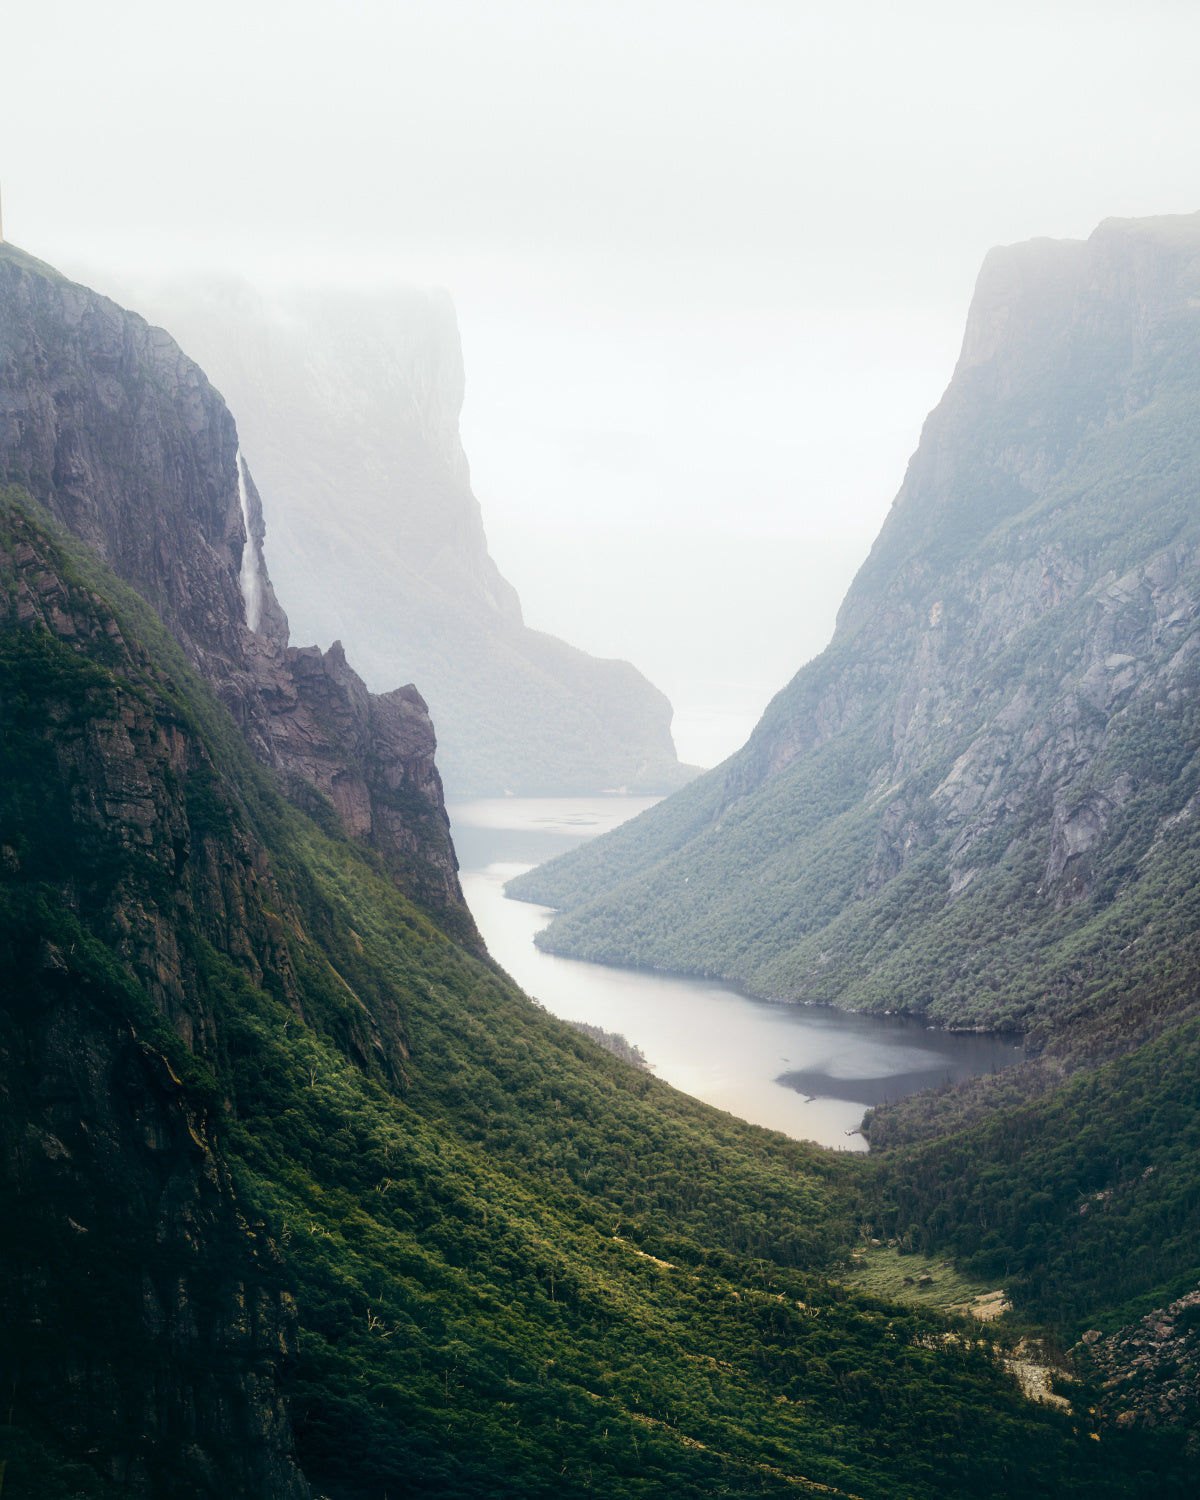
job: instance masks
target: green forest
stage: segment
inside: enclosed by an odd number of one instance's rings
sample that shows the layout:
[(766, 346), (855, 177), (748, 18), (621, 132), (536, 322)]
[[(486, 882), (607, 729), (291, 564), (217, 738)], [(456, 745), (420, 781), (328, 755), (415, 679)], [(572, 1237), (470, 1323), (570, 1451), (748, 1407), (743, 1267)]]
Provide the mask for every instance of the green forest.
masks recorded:
[[(7, 493), (3, 547), (35, 546), (93, 632), (64, 640), (9, 620), (0, 636), (0, 702), (3, 706), (3, 961), (16, 983), (17, 1032), (59, 1001), (66, 974), (33, 957), (49, 941), (103, 1025), (133, 1028), (166, 1059), (191, 1106), (212, 1121), (248, 1227), (272, 1252), (252, 1276), (295, 1300), (300, 1340), (284, 1376), (303, 1471), (330, 1500), (410, 1495), (761, 1495), (829, 1490), (855, 1496), (1188, 1494), (1183, 1431), (1097, 1433), (1085, 1393), (1067, 1411), (1028, 1403), (1002, 1358), (1015, 1332), (853, 1290), (837, 1273), (867, 1225), (893, 1229), (915, 1244), (943, 1246), (986, 1275), (1009, 1275), (1021, 1317), (1065, 1330), (1110, 1303), (1109, 1289), (1063, 1269), (1103, 1252), (1132, 1265), (1122, 1300), (1180, 1275), (1195, 1178), (1186, 1133), (1153, 1151), (1147, 1133), (1171, 1106), (1137, 1070), (1094, 1083), (1129, 1109), (1129, 1133), (1081, 1177), (1082, 1144), (1068, 1152), (1046, 1135), (1069, 1109), (1096, 1109), (1096, 1097), (1063, 1099), (1057, 1116), (1017, 1137), (1002, 1124), (879, 1161), (834, 1155), (742, 1123), (677, 1093), (556, 1021), (399, 895), (369, 851), (285, 802), (151, 611), (79, 547), (44, 535), (26, 501)], [(197, 896), (109, 826), (80, 823), (76, 788), (53, 772), (70, 716), (81, 733), (121, 715), (145, 726), (144, 747), (172, 740), (193, 867), (244, 841), (270, 856), (258, 914), (290, 954), (294, 991), (214, 947)], [(134, 1290), (122, 1271), (132, 1260), (171, 1274), (170, 1256), (129, 1227), (65, 1242), (29, 1199), (6, 1204), (0, 1246), (10, 1274), (34, 1251), (91, 1310), (70, 1335), (79, 1358), (116, 1338)], [(135, 970), (114, 961), (100, 915), (113, 888), (174, 911), (197, 1024), (191, 1050), (160, 1018)], [(7, 1428), (6, 1497), (118, 1494), (71, 1446), (52, 1410), (26, 1408), (18, 1382)], [(1103, 1222), (1099, 1244), (1063, 1232), (1054, 1216), (1071, 1194), (1134, 1178), (1140, 1183)], [(1009, 1241), (965, 1229), (979, 1207), (1011, 1203)], [(40, 1358), (32, 1329), (17, 1336), (17, 1358)], [(1145, 1240), (1166, 1235), (1156, 1259), (1141, 1255)], [(1046, 1189), (1024, 1195), (1036, 1171)]]

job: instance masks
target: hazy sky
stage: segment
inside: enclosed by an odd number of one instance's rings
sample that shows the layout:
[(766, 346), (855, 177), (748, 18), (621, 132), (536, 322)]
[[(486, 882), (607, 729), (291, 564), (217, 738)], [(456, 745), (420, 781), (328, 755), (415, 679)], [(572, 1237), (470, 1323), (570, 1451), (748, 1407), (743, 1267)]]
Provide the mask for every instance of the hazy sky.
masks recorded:
[(574, 0), (211, 1), (186, 7), (132, 0), (41, 0), (37, 7), (8, 3), (0, 32), (0, 170), (7, 238), (66, 269), (228, 267), (259, 280), (420, 281), (448, 287), (459, 308), (468, 374), (464, 436), (495, 557), (522, 594), (528, 620), (593, 651), (630, 657), (674, 697), (684, 755), (708, 761), (733, 748), (768, 695), (827, 641), (838, 601), (896, 492), (923, 418), (949, 380), (977, 267), (988, 247), (1037, 235), (1086, 236), (1102, 218), (1200, 209), (1200, 6), (1193, 0), (805, 4), (805, 0)]

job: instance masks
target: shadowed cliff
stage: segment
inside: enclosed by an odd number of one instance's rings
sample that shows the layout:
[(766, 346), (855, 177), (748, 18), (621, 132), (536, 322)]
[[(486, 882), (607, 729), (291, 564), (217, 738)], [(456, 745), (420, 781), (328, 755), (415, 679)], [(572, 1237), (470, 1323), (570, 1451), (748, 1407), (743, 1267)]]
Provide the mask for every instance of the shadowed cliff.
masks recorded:
[[(465, 378), (454, 311), (446, 294), (407, 289), (368, 294), (296, 292), (267, 299), (243, 283), (213, 279), (161, 286), (131, 285), (121, 294), (170, 329), (211, 376), (229, 402), (264, 494), (274, 573), (293, 620), (307, 638), (341, 640), (371, 687), (414, 680), (428, 701), (438, 733), (440, 770), (453, 795), (553, 795), (623, 788), (640, 794), (675, 790), (694, 773), (677, 762), (670, 731), (672, 709), (665, 696), (628, 662), (598, 659), (523, 622), (518, 596), (491, 559), (458, 430)], [(585, 559), (563, 557), (564, 568), (586, 566)]]
[[(7, 244), (0, 247), (0, 473), (26, 490), (149, 602), (233, 715), (259, 759), (279, 772), (292, 797), (311, 808), (327, 802), (354, 834), (379, 851), (406, 893), (437, 910), (451, 929), (478, 942), (459, 889), (428, 710), (413, 685), (371, 695), (348, 663), (339, 641), (326, 652), (289, 646), (288, 621), (275, 596), (263, 556), (263, 520), (258, 492), (240, 453), (233, 417), (206, 377), (167, 334)], [(256, 620), (248, 624), (242, 579), (254, 580)]]

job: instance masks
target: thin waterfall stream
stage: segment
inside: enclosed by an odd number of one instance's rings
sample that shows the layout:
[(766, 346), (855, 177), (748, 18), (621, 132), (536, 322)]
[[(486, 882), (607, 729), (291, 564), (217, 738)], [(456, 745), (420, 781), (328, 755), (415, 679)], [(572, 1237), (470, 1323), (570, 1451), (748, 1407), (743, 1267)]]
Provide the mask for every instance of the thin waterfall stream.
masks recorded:
[(252, 531), (245, 474), (245, 466), (239, 450), (235, 462), (237, 472), (239, 499), (246, 538), (239, 576), (239, 581), (244, 601), (247, 625), (253, 631), (257, 632), (261, 622), (262, 602), (259, 545)]

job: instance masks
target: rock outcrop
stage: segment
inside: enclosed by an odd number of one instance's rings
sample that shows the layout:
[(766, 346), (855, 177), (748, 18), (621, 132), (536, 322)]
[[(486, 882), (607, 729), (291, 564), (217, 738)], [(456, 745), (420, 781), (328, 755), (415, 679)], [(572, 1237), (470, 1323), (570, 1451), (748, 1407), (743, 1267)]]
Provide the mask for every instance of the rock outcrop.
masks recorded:
[[(745, 748), (712, 773), (626, 827), (511, 885), (512, 893), (570, 910), (539, 939), (556, 952), (729, 976), (774, 997), (923, 1013), (944, 1024), (1029, 1027), (1042, 1037), (1073, 1015), (1093, 1026), (1119, 993), (1174, 1004), (1155, 964), (1179, 953), (1177, 991), (1184, 978), (1195, 870), (1189, 830), (1200, 771), (1193, 757), (1200, 685), (1200, 454), (1194, 437), (1200, 400), (1200, 218), (1105, 222), (1086, 243), (1039, 241), (990, 253), (981, 274), (956, 372), (922, 439), (884, 528), (844, 602), (832, 644), (775, 698)], [(1093, 922), (1086, 963), (1071, 935)]]
[(0, 1016), (0, 1301), (5, 1331), (0, 1371), (12, 1418), (78, 1456), (103, 1455), (100, 1470), (133, 1497), (267, 1495), (307, 1500), (277, 1383), (296, 1352), (296, 1319), (278, 1256), (263, 1226), (246, 1220), (218, 1141), (219, 1098), (194, 1057), (216, 1057), (218, 1023), (198, 974), (207, 948), (302, 1005), (278, 912), (287, 909), (265, 856), (232, 815), (203, 738), (139, 643), (127, 640), (107, 601), (83, 585), (34, 525), (5, 506), (0, 541), (0, 740), (0, 966), (5, 976)]
[(1081, 1368), (1096, 1379), (1102, 1388), (1098, 1411), (1104, 1423), (1121, 1428), (1185, 1428), (1189, 1430), (1188, 1453), (1194, 1458), (1200, 1456), (1200, 1289), (1142, 1316), (1138, 1321), (1106, 1336), (1099, 1330), (1088, 1331), (1074, 1351)]
[[(309, 1025), (331, 1029), (346, 1056), (395, 1083), (404, 1079), (408, 1042), (397, 1002), (386, 988), (320, 1015), (291, 958), (293, 941), (315, 962), (302, 922), (240, 800), (255, 795), (249, 770), (235, 788), (214, 757), (252, 753), (292, 800), (335, 834), (369, 844), (398, 888), (471, 947), (479, 942), (459, 889), (428, 712), (414, 686), (371, 695), (340, 649), (293, 648), (262, 559), (262, 509), (224, 402), (166, 335), (7, 245), (0, 247), (0, 464), (3, 535), (0, 552), (0, 966), (6, 976), (0, 1014), (0, 1239), (5, 1337), (0, 1381), (25, 1433), (99, 1466), (127, 1494), (146, 1497), (307, 1496), (279, 1386), (296, 1350), (297, 1326), (281, 1263), (265, 1228), (245, 1215), (220, 1145), (221, 1098), (212, 1074), (228, 1044), (217, 996), (241, 982), (264, 988)], [(118, 606), (46, 532), (55, 523), (135, 590)], [(244, 746), (215, 702), (203, 719), (204, 680), (243, 731)], [(333, 992), (353, 993), (332, 970)]]
[[(88, 289), (76, 285), (9, 245), (0, 246), (0, 474), (20, 485), (149, 602), (233, 715), (260, 761), (279, 771), (295, 796), (326, 796), (346, 819), (347, 830), (380, 850), (406, 894), (435, 908), (458, 934), (472, 939), (475, 930), (461, 897), (434, 752), (436, 737), (424, 702), (413, 686), (370, 695), (337, 644), (327, 653), (288, 646), (288, 619), (279, 605), (262, 557), (262, 500), (239, 452), (236, 426), (220, 395), (168, 335)], [(253, 581), (255, 628), (247, 621), (245, 580)]]

